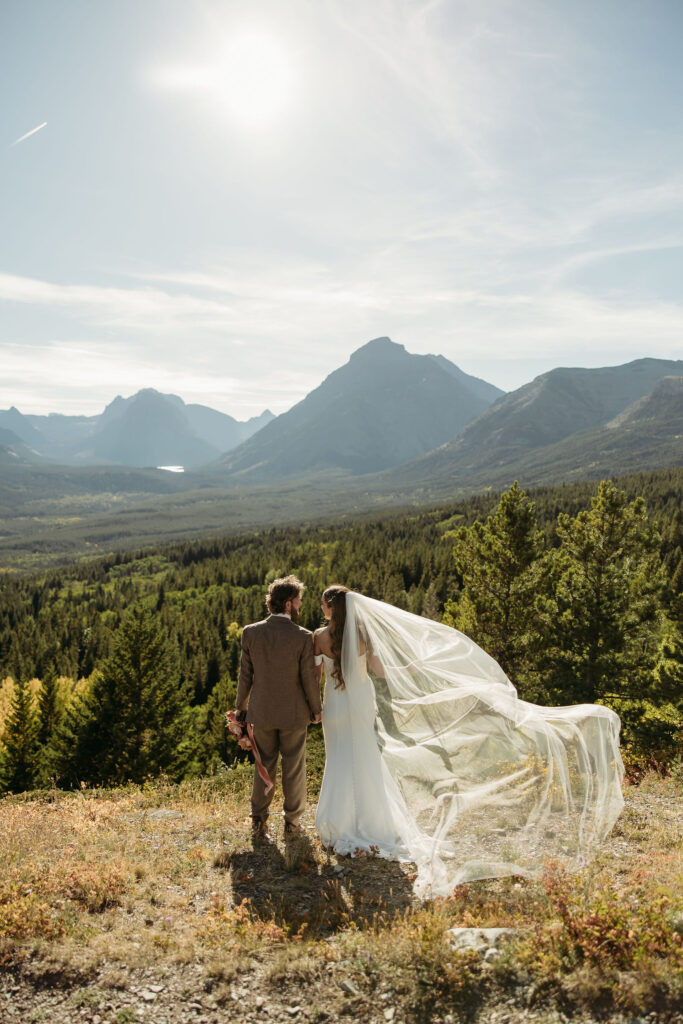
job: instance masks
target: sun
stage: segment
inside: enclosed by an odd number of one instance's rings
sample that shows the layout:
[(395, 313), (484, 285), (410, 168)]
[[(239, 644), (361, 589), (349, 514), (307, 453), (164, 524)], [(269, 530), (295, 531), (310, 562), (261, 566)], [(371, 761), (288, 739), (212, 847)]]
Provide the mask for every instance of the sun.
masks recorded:
[(151, 74), (155, 85), (165, 91), (200, 96), (233, 122), (250, 131), (260, 131), (272, 128), (292, 104), (295, 80), (294, 60), (285, 43), (269, 30), (258, 27), (245, 27), (233, 31), (207, 55), (201, 64), (176, 64), (157, 69)]
[(285, 48), (277, 38), (262, 30), (252, 29), (236, 33), (226, 44), (221, 55), (221, 59), (212, 76), (217, 98), (231, 117), (247, 127), (256, 128), (267, 127), (277, 120), (291, 102), (293, 87), (293, 69), (291, 59)]

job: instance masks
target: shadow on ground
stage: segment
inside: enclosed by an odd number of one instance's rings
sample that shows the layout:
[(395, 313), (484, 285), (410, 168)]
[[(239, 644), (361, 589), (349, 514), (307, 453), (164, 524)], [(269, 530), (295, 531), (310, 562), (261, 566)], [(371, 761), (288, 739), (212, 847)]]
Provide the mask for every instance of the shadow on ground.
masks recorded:
[(354, 922), (358, 926), (368, 925), (381, 916), (403, 911), (414, 904), (411, 877), (400, 864), (369, 856), (340, 858), (323, 850), (304, 834), (285, 841), (282, 848), (272, 839), (260, 838), (254, 841), (252, 849), (228, 853), (215, 865), (230, 871), (234, 906), (248, 899), (253, 916), (274, 922), (294, 933), (305, 923), (309, 933), (324, 937)]

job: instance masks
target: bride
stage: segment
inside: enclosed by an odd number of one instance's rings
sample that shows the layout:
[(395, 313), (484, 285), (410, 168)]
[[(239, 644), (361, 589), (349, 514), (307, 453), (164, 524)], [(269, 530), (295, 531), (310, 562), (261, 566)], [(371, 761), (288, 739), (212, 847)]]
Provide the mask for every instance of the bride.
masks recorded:
[(595, 704), (547, 709), (522, 701), (498, 664), (466, 636), (451, 628), (335, 585), (323, 591), (321, 606), (328, 625), (315, 633), (314, 643), (319, 675), (326, 674), (323, 719), (326, 761), (315, 824), (324, 843), (339, 853), (374, 852), (386, 858), (413, 861), (417, 866), (416, 893), (426, 897), (447, 895), (456, 885), (482, 878), (509, 875), (533, 876), (550, 857), (572, 866), (581, 866), (608, 833), (621, 810), (623, 767), (619, 751), (619, 718), (612, 710)]

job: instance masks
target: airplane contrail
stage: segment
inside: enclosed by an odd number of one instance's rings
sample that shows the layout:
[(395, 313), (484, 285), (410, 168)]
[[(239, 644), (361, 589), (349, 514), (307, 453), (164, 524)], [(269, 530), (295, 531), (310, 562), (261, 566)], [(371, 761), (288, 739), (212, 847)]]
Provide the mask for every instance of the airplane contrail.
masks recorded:
[(46, 126), (48, 122), (43, 122), (43, 123), (34, 128), (30, 131), (20, 137), (10, 144), (10, 148), (20, 143), (36, 133)]

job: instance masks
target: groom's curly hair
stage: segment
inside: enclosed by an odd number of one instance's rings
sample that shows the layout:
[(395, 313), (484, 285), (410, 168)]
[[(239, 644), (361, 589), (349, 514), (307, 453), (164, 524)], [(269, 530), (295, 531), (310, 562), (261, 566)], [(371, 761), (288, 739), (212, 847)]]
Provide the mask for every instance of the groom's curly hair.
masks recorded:
[(288, 576), (274, 580), (270, 583), (265, 600), (266, 606), (268, 610), (271, 614), (284, 614), (286, 602), (295, 598), (304, 592), (305, 586), (295, 575), (289, 575)]
[(342, 673), (341, 665), (342, 643), (346, 619), (346, 595), (349, 591), (347, 587), (337, 584), (329, 587), (324, 591), (322, 597), (331, 609), (332, 613), (329, 626), (330, 643), (334, 666), (332, 673), (335, 689), (345, 689), (345, 684)]

